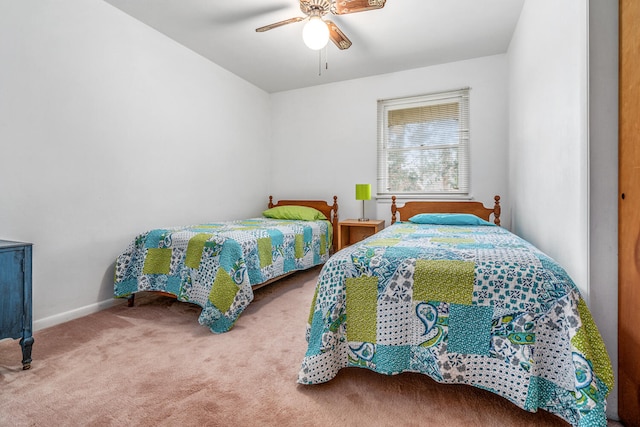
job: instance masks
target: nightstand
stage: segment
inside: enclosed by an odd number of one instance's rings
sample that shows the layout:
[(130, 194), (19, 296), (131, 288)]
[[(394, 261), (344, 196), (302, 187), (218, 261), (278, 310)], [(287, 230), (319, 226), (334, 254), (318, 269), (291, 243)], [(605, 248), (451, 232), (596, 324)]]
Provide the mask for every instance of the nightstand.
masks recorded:
[(28, 243), (15, 242), (0, 240), (0, 339), (7, 338), (20, 339), (23, 357), (22, 361), (23, 369), (29, 369), (31, 365), (31, 353), (34, 340), (32, 334), (32, 245)]
[(356, 219), (348, 219), (343, 221), (339, 221), (338, 234), (338, 250), (358, 242), (384, 229), (385, 224), (385, 220), (374, 220), (360, 221)]

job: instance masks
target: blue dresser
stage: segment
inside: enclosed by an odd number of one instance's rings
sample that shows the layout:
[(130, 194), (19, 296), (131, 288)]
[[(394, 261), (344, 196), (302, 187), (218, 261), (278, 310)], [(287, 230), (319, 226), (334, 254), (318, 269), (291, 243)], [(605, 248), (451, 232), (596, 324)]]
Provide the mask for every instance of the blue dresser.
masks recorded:
[(31, 353), (34, 340), (32, 336), (32, 244), (19, 242), (0, 240), (0, 339), (8, 338), (19, 339), (22, 350), (22, 361), (23, 369), (29, 369), (31, 365)]

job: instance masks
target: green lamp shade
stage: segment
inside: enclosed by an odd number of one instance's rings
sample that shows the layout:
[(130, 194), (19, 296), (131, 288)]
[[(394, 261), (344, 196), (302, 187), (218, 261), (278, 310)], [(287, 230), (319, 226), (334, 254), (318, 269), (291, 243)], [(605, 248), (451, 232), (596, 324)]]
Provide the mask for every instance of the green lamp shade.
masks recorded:
[(356, 200), (370, 200), (371, 198), (371, 185), (369, 184), (356, 184)]

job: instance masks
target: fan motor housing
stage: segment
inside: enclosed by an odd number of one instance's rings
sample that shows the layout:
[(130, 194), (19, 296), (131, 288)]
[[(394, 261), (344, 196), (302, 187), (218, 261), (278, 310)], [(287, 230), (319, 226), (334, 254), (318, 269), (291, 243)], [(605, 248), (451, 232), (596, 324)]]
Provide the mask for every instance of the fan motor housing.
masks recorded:
[(302, 12), (309, 16), (312, 12), (319, 13), (320, 16), (324, 16), (326, 14), (330, 11), (331, 3), (329, 0), (300, 0), (300, 8)]

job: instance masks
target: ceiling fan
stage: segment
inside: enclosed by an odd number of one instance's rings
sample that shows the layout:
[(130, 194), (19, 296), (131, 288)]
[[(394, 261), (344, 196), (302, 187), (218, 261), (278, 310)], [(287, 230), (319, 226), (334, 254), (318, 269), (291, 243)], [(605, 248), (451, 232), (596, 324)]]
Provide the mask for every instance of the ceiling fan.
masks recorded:
[(303, 38), (308, 47), (315, 50), (322, 49), (330, 38), (340, 50), (347, 49), (353, 44), (347, 37), (332, 21), (322, 19), (326, 14), (331, 13), (337, 15), (341, 15), (383, 8), (385, 4), (386, 0), (299, 0), (301, 11), (307, 16), (303, 17), (296, 17), (261, 27), (256, 29), (256, 32), (264, 32), (281, 26), (306, 20), (308, 21), (303, 30)]

